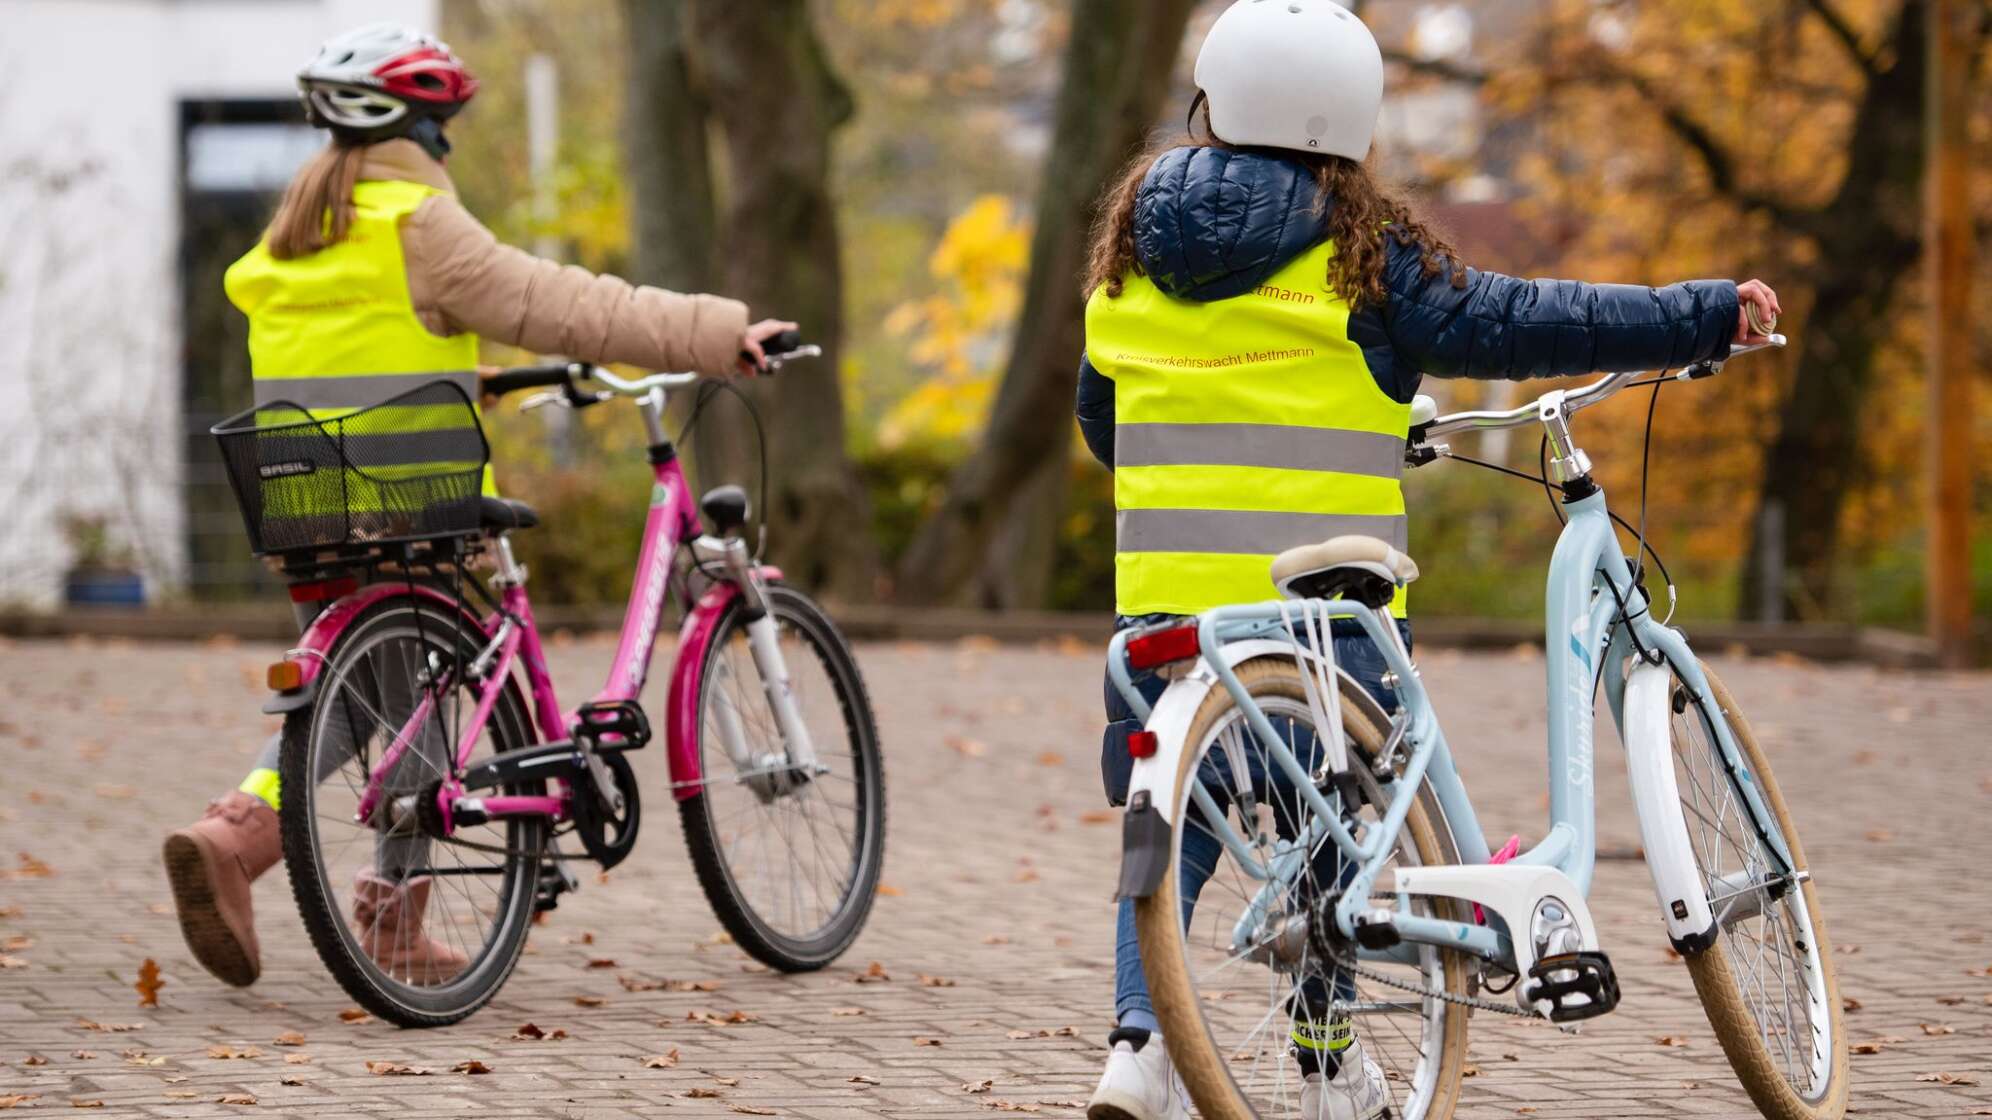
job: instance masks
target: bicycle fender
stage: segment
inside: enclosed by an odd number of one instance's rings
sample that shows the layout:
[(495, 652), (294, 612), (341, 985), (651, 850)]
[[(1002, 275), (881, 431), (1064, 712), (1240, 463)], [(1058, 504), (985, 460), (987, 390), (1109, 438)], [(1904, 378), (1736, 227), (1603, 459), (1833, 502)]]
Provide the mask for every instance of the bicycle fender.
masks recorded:
[[(716, 581), (695, 603), (682, 623), (668, 689), (666, 714), (667, 756), (674, 800), (683, 801), (703, 791), (702, 765), (699, 752), (699, 696), (705, 659), (724, 612), (742, 594), (736, 584)], [(762, 581), (780, 580), (781, 571), (764, 565), (756, 570)]]
[[(1130, 778), (1128, 807), (1123, 820), (1123, 851), (1118, 897), (1148, 898), (1160, 883), (1168, 865), (1172, 841), (1175, 783), (1190, 726), (1218, 678), (1203, 658), (1188, 674), (1170, 683), (1154, 707), (1143, 730), (1155, 733), (1157, 750), (1151, 756), (1135, 760)], [(1268, 654), (1292, 658), (1294, 645), (1283, 640), (1257, 639), (1226, 644), (1220, 652), (1228, 668), (1250, 659)], [(1372, 697), (1353, 679), (1338, 671), (1342, 694), (1370, 714), (1379, 727), (1389, 723)]]
[(1628, 776), (1647, 864), (1670, 941), (1684, 955), (1702, 951), (1715, 941), (1717, 927), (1695, 858), (1683, 812), (1672, 759), (1670, 673), (1667, 667), (1641, 663), (1634, 667), (1624, 688), (1622, 724), (1628, 757)]
[(411, 596), (425, 600), (450, 612), (459, 612), (468, 624), (488, 636), (491, 631), (486, 622), (464, 610), (462, 604), (440, 591), (422, 584), (383, 582), (362, 587), (342, 597), (318, 615), (306, 629), (296, 645), (286, 652), (284, 660), (299, 662), (302, 684), (290, 692), (275, 693), (262, 709), (265, 713), (278, 714), (304, 708), (316, 696), (318, 680), (331, 651), (348, 627), (365, 611), (386, 599)]

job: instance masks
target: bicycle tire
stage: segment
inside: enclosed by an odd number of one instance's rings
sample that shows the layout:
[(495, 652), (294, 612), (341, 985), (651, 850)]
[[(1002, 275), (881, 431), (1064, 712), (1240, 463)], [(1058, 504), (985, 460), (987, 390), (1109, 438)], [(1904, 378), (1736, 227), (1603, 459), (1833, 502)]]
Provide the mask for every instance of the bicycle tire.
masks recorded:
[[(1214, 687), (1191, 723), (1171, 797), (1179, 826), (1171, 829), (1171, 856), (1160, 887), (1148, 898), (1136, 900), (1135, 917), (1145, 977), (1169, 1055), (1199, 1111), (1208, 1120), (1242, 1120), (1260, 1115), (1233, 1075), (1233, 1062), (1215, 1037), (1204, 1007), (1205, 999), (1190, 968), (1177, 884), (1189, 781), (1194, 779), (1203, 743), (1236, 706), (1228, 691)], [(1407, 1111), (1393, 1098), (1391, 1115), (1412, 1120), (1449, 1120), (1457, 1104), (1466, 1065), (1468, 1014), (1465, 1007), (1432, 999), (1440, 1021), (1435, 1049), (1438, 1063), (1428, 1098)], [(1453, 864), (1458, 860), (1443, 814), (1429, 786), (1421, 787), (1399, 834), (1410, 839), (1421, 864)], [(1261, 656), (1241, 663), (1235, 671), (1250, 694), (1306, 703), (1306, 693), (1294, 660), (1285, 656)], [(1343, 726), (1354, 748), (1353, 766), (1365, 770), (1381, 752), (1385, 733), (1356, 704), (1341, 698)], [(1467, 969), (1458, 953), (1442, 952), (1445, 991), (1467, 995)], [(1453, 902), (1434, 899), (1436, 916), (1455, 917)]]
[[(506, 855), (506, 902), (494, 927), (497, 933), (463, 971), (447, 983), (421, 989), (389, 981), (354, 939), (322, 854), (313, 810), (319, 789), (307, 776), (318, 768), (312, 753), (312, 732), (336, 682), (369, 638), (387, 632), (412, 630), (425, 645), (467, 624), (427, 601), (399, 595), (374, 604), (352, 622), (328, 653), (313, 703), (286, 715), (280, 761), (282, 804), (279, 814), (285, 864), (298, 910), (317, 955), (344, 990), (366, 1010), (388, 1022), (414, 1028), (444, 1026), (466, 1018), (495, 997), (516, 966), (530, 930), (540, 861), (537, 856)], [(522, 749), (533, 741), (529, 711), (515, 681), (508, 681), (487, 723), (497, 751)], [(537, 818), (509, 818), (507, 847), (512, 853), (540, 852), (546, 843), (546, 822)], [(505, 786), (506, 793), (542, 794), (545, 785), (535, 782)]]
[[(723, 749), (707, 742), (711, 711), (721, 679), (718, 663), (736, 637), (744, 641), (748, 617), (746, 600), (736, 598), (719, 618), (702, 667), (699, 697), (700, 774), (705, 781), (695, 793), (678, 801), (680, 821), (697, 878), (718, 919), (737, 945), (763, 964), (788, 973), (821, 969), (836, 960), (860, 934), (872, 908), (882, 867), (886, 821), (884, 771), (875, 722), (865, 686), (850, 647), (829, 617), (803, 592), (775, 580), (764, 587), (768, 611), (807, 642), (834, 688), (851, 754), (859, 837), (853, 853), (853, 870), (829, 922), (802, 937), (783, 932), (752, 903), (727, 858), (712, 797), (713, 777), (727, 759)], [(817, 743), (819, 759), (828, 759), (832, 752), (821, 742)], [(805, 788), (820, 793), (820, 780)]]
[[(1685, 961), (1710, 1023), (1725, 1054), (1748, 1095), (1764, 1116), (1777, 1120), (1838, 1120), (1845, 1115), (1850, 1077), (1848, 1041), (1831, 948), (1814, 885), (1809, 878), (1798, 886), (1803, 915), (1810, 930), (1801, 934), (1812, 947), (1809, 957), (1818, 964), (1824, 991), (1822, 1005), (1830, 1030), (1825, 1083), (1810, 1099), (1798, 1092), (1779, 1068), (1763, 1029), (1750, 1008), (1750, 997), (1738, 977), (1724, 936), (1702, 951), (1686, 954)], [(1701, 669), (1756, 785), (1774, 817), (1798, 869), (1808, 868), (1793, 820), (1764, 752), (1724, 683), (1704, 664)], [(1675, 747), (1681, 749), (1677, 722)], [(1705, 856), (1697, 849), (1698, 866)]]

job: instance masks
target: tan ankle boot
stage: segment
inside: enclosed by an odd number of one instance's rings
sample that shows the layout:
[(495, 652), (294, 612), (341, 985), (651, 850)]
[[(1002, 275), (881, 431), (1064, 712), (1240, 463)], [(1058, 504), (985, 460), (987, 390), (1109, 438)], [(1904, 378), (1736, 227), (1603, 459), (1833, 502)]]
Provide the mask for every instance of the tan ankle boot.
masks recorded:
[(353, 928), (361, 947), (387, 975), (402, 982), (424, 985), (443, 984), (458, 974), (469, 963), (466, 955), (425, 935), (422, 927), (433, 879), (424, 875), (396, 885), (369, 869), (362, 869), (355, 878)]
[(231, 986), (249, 986), (260, 976), (260, 954), (253, 923), (251, 883), (282, 857), (277, 813), (260, 798), (239, 790), (211, 802), (202, 820), (167, 837), (162, 851), (184, 938), (199, 964)]

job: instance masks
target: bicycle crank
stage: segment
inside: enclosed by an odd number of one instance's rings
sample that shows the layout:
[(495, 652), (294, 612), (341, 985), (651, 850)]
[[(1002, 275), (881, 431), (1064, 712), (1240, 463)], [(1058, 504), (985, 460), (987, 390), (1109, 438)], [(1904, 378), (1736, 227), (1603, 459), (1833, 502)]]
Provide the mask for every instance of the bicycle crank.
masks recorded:
[[(571, 806), (576, 835), (587, 854), (607, 870), (622, 862), (634, 848), (640, 821), (640, 796), (633, 771), (623, 751), (590, 752), (588, 762), (573, 790)], [(603, 782), (602, 774), (607, 776), (606, 788)]]

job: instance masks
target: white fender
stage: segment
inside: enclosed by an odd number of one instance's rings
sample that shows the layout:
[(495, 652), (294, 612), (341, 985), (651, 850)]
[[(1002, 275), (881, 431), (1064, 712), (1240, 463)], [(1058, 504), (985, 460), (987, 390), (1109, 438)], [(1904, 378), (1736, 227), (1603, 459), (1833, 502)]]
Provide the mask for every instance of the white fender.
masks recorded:
[[(1144, 728), (1157, 736), (1157, 752), (1151, 757), (1134, 760), (1129, 787), (1130, 803), (1138, 792), (1147, 791), (1148, 801), (1172, 827), (1175, 823), (1175, 782), (1190, 726), (1209, 691), (1218, 686), (1216, 672), (1201, 657), (1190, 672), (1170, 683), (1150, 714)], [(1271, 654), (1292, 658), (1294, 647), (1291, 642), (1269, 639), (1258, 639), (1225, 644), (1220, 652), (1227, 666), (1233, 667), (1253, 657)]]
[(1628, 757), (1628, 777), (1639, 823), (1645, 858), (1668, 935), (1678, 950), (1688, 952), (1705, 948), (1714, 935), (1714, 919), (1695, 858), (1678, 791), (1672, 756), (1670, 673), (1665, 667), (1642, 663), (1633, 668), (1624, 691), (1622, 724)]

